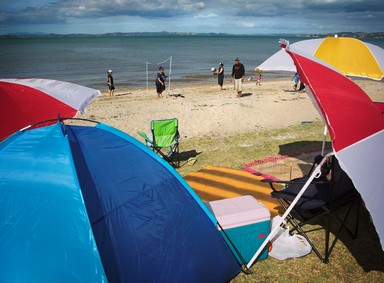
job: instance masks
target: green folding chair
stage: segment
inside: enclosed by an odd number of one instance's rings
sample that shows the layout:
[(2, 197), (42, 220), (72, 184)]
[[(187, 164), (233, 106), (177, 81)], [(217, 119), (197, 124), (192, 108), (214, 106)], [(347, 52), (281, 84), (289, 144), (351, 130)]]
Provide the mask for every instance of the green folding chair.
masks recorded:
[(179, 138), (180, 136), (178, 130), (178, 118), (171, 118), (173, 119), (155, 120), (151, 120), (151, 133), (147, 135), (143, 132), (138, 132), (139, 135), (145, 139), (146, 145), (161, 156), (165, 160), (173, 166), (177, 168), (180, 164), (179, 153)]

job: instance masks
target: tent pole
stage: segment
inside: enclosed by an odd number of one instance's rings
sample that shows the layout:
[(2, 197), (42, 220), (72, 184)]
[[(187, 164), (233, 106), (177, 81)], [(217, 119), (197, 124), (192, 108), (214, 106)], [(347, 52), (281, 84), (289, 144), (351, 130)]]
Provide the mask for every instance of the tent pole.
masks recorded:
[(305, 184), (286, 211), (281, 218), (281, 219), (267, 237), (251, 259), (247, 265), (247, 268), (250, 268), (254, 262), (259, 256), (265, 247), (271, 239), (277, 232), (279, 230), (280, 226), (286, 218), (308, 187), (314, 178), (318, 178), (321, 174), (321, 168), (324, 163), (325, 163), (329, 156), (333, 155), (333, 151), (324, 157), (320, 163), (315, 169)]
[(148, 80), (148, 62), (146, 62), (146, 78), (147, 90), (147, 92), (149, 87)]
[(170, 63), (169, 78), (169, 95), (171, 95), (171, 80), (172, 66), (172, 55), (170, 58)]

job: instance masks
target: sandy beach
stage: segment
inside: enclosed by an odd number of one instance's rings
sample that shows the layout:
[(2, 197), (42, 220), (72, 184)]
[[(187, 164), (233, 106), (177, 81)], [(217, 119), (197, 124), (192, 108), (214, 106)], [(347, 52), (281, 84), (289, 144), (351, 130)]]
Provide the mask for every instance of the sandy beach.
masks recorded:
[[(237, 98), (232, 84), (226, 79), (224, 86), (226, 90), (220, 90), (219, 86), (215, 83), (179, 85), (174, 84), (167, 88), (163, 94), (163, 98), (158, 99), (154, 85), (137, 89), (120, 89), (116, 86), (115, 96), (109, 97), (107, 90), (102, 90), (102, 95), (92, 102), (84, 114), (77, 116), (109, 124), (123, 131), (140, 140), (137, 131), (149, 132), (150, 120), (178, 117), (179, 121), (179, 130), (182, 138), (188, 139), (206, 136), (234, 135), (240, 133), (270, 129), (282, 128), (304, 122), (320, 120), (320, 116), (306, 93), (297, 94), (293, 90), (293, 83), (289, 77), (278, 79), (263, 79), (261, 86), (256, 86), (255, 81), (245, 81), (243, 88), (243, 97)], [(373, 101), (384, 101), (384, 83), (370, 80), (357, 80), (357, 82)]]

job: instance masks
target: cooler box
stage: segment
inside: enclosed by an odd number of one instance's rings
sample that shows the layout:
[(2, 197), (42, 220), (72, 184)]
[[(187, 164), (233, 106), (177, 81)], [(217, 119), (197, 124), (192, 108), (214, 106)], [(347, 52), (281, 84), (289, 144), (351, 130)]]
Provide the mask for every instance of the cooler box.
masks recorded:
[[(238, 197), (208, 202), (206, 205), (211, 212), (212, 212), (224, 231), (218, 226), (219, 230), (226, 235), (223, 236), (229, 246), (240, 264), (244, 263), (241, 256), (247, 264), (252, 258), (270, 232), (270, 214), (269, 210), (252, 196), (247, 195)], [(268, 255), (268, 244), (265, 249), (260, 255), (257, 260), (265, 259)], [(233, 243), (236, 248), (234, 248), (230, 241)], [(240, 252), (241, 258), (238, 254)]]

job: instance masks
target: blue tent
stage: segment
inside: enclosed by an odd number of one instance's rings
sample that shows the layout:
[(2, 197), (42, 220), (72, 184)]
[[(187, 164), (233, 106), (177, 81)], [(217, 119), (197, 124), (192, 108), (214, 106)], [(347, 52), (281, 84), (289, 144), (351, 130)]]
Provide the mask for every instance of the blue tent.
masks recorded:
[(240, 267), (215, 225), (216, 221), (196, 194), (171, 166), (139, 142), (123, 132), (102, 123), (90, 126), (77, 126), (59, 122), (53, 125), (18, 132), (0, 143), (0, 282), (7, 282), (227, 282), (240, 271)]

